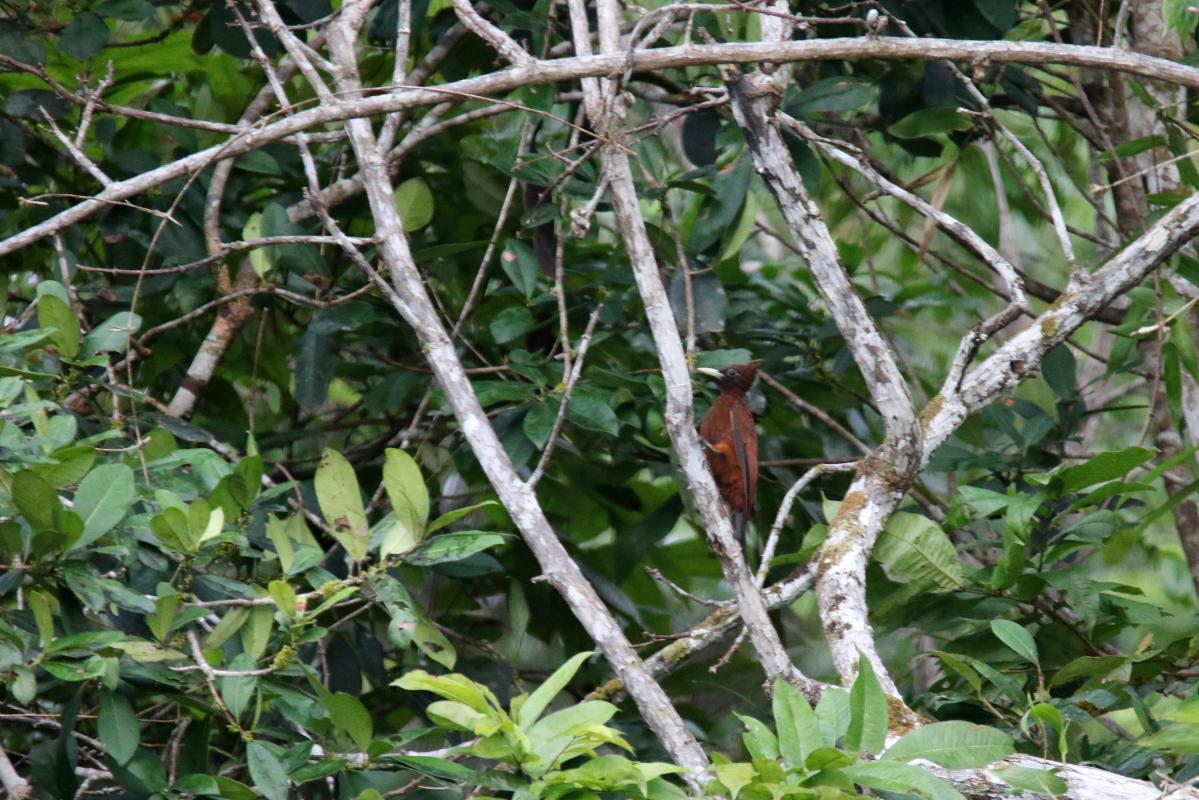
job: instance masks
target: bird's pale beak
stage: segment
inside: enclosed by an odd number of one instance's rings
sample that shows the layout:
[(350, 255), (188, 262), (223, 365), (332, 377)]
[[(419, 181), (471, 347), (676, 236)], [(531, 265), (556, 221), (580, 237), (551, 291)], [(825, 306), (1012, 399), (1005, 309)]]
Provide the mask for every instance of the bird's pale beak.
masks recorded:
[(720, 379), (722, 376), (719, 370), (708, 368), (697, 368), (696, 372), (700, 373), (715, 379)]

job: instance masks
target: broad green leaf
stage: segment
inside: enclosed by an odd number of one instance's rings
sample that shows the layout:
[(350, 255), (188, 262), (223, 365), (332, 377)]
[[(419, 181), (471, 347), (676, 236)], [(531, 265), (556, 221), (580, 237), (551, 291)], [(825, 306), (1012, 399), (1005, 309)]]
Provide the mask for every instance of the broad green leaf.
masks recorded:
[[(231, 676), (219, 677), (219, 687), (222, 698), (234, 717), (240, 717), (253, 698), (258, 686), (258, 678), (254, 676)], [(235, 671), (243, 671), (252, 670), (255, 666), (254, 660), (247, 654), (243, 653), (236, 657), (230, 664), (231, 669)]]
[(1153, 749), (1190, 755), (1199, 755), (1199, 724), (1173, 723), (1164, 726), (1155, 733), (1141, 738), (1137, 742), (1140, 746)]
[(44, 328), (52, 328), (51, 341), (63, 357), (73, 359), (78, 354), (80, 347), (80, 330), (78, 321), (67, 302), (52, 294), (44, 294), (38, 300), (37, 312), (39, 325)]
[(821, 112), (842, 112), (856, 110), (873, 102), (878, 94), (878, 89), (874, 82), (860, 78), (840, 76), (819, 80), (805, 88), (786, 104), (787, 112), (798, 117)]
[(57, 489), (76, 484), (89, 472), (95, 460), (95, 447), (88, 445), (79, 445), (61, 449), (54, 452), (53, 457), (58, 463), (35, 465), (32, 469), (40, 475), (53, 487)]
[(59, 38), (59, 48), (70, 57), (79, 61), (86, 61), (105, 47), (109, 37), (109, 30), (103, 19), (89, 10), (77, 15), (63, 28)]
[(979, 675), (961, 656), (943, 651), (933, 650), (932, 654), (938, 657), (944, 665), (964, 679), (976, 693), (982, 690), (982, 679)]
[(1161, 6), (1162, 18), (1168, 28), (1173, 28), (1184, 41), (1193, 35), (1199, 23), (1199, 16), (1192, 10), (1194, 5), (1193, 0), (1164, 0)]
[(504, 543), (506, 538), (501, 534), (475, 531), (465, 531), (442, 534), (429, 540), (419, 549), (404, 559), (405, 563), (421, 566), (460, 560), (479, 552)]
[(104, 352), (123, 353), (127, 350), (131, 335), (140, 329), (142, 322), (140, 315), (125, 311), (116, 314), (94, 328), (84, 338), (81, 355), (84, 358), (90, 358)]
[(531, 693), (515, 715), (515, 720), (518, 726), (527, 731), (537, 720), (548, 705), (569, 683), (583, 663), (594, 654), (590, 650), (575, 655), (557, 669), (550, 677)]
[(952, 786), (918, 767), (893, 761), (864, 761), (843, 769), (842, 772), (855, 783), (870, 788), (893, 792), (913, 792), (929, 800), (964, 800), (963, 795)]
[(255, 661), (265, 653), (274, 623), (274, 610), (269, 606), (256, 606), (250, 611), (249, 622), (241, 627), (241, 637), (244, 653), (250, 657), (251, 661)]
[(488, 508), (501, 508), (500, 504), (493, 500), (487, 500), (482, 502), (455, 509), (440, 516), (429, 524), (425, 534), (430, 535), (439, 530), (452, 524), (458, 520), (477, 510)]
[(889, 127), (888, 131), (897, 138), (911, 139), (968, 130), (972, 127), (972, 121), (969, 116), (958, 112), (957, 107), (944, 106), (921, 109), (910, 114)]
[(273, 515), (268, 515), (266, 530), (267, 535), (275, 549), (280, 561), (280, 565), (283, 569), (284, 574), (289, 574), (295, 557), (295, 550), (291, 538), (287, 535), (283, 522)]
[(1082, 656), (1071, 661), (1066, 664), (1054, 674), (1049, 683), (1051, 687), (1059, 686), (1081, 678), (1099, 677), (1105, 675), (1122, 666), (1129, 661), (1128, 657), (1120, 655), (1108, 656)]
[(427, 620), (423, 618), (418, 619), (412, 634), (412, 641), (428, 657), (448, 669), (452, 669), (456, 665), (457, 651), (447, 637)]
[(32, 590), (27, 593), (26, 597), (29, 608), (33, 615), (42, 647), (48, 647), (55, 639), (51, 600), (49, 595), (40, 590)]
[(505, 241), (504, 246), (500, 254), (500, 265), (514, 286), (518, 288), (527, 299), (531, 299), (536, 292), (540, 269), (536, 256), (530, 247), (520, 240), (510, 238)]
[(99, 711), (97, 725), (100, 739), (109, 755), (119, 764), (124, 764), (130, 760), (139, 747), (140, 725), (131, 705), (123, 695), (105, 690), (100, 693)]
[[(405, 551), (421, 541), (429, 513), (429, 495), (418, 465), (410, 455), (402, 450), (389, 448), (385, 452), (385, 459), (383, 471), (383, 482), (395, 516), (408, 534), (404, 539)], [(384, 551), (383, 556), (391, 554)]]
[(884, 565), (892, 579), (940, 589), (959, 589), (964, 585), (962, 570), (956, 549), (946, 534), (936, 522), (920, 515), (898, 511), (889, 521), (873, 552), (874, 559)]
[(511, 306), (499, 312), (491, 321), (489, 325), (489, 331), (497, 344), (507, 344), (519, 338), (533, 328), (535, 321), (529, 309), (522, 305), (520, 306)]
[(13, 476), (11, 489), (13, 502), (35, 532), (54, 528), (54, 516), (56, 509), (61, 508), (61, 504), (52, 486), (43, 478), (32, 470), (22, 470)]
[(728, 789), (731, 800), (735, 800), (742, 788), (752, 783), (757, 774), (752, 763), (727, 763), (715, 765), (714, 769), (718, 780)]
[(838, 687), (829, 687), (824, 690), (815, 709), (815, 713), (820, 730), (823, 745), (827, 747), (836, 747), (839, 740), (847, 733), (851, 718), (849, 693)]
[(422, 229), (431, 221), (434, 211), (434, 197), (426, 182), (421, 177), (413, 177), (402, 182), (394, 191), (394, 197), (397, 209), (401, 217), (405, 232), (411, 232)]
[(290, 620), (295, 620), (297, 616), (297, 596), (291, 585), (283, 581), (276, 580), (269, 582), (268, 591), (276, 606)]
[(83, 479), (74, 500), (74, 510), (84, 521), (83, 535), (74, 544), (75, 549), (87, 546), (111, 530), (129, 511), (136, 497), (136, 489), (132, 470), (124, 464), (107, 464), (96, 468)]
[(858, 675), (850, 691), (850, 707), (851, 719), (846, 736), (846, 749), (852, 752), (875, 754), (881, 751), (884, 745), (888, 722), (887, 700), (869, 660), (863, 654), (859, 660), (859, 670)]
[(782, 679), (776, 679), (773, 689), (772, 707), (778, 738), (779, 750), (785, 764), (790, 768), (803, 767), (809, 754), (822, 745), (822, 737), (815, 714), (808, 702), (796, 688)]
[(501, 713), (499, 703), (490, 689), (459, 674), (452, 674), (433, 676), (423, 670), (414, 670), (391, 683), (408, 691), (428, 691), (449, 700), (461, 702), (478, 712), (490, 715)]
[(369, 529), (357, 480), (352, 467), (342, 455), (331, 449), (326, 449), (318, 466), (314, 482), (316, 495), (324, 517), (332, 529), (334, 536), (354, 561), (360, 561), (366, 556), (369, 543)]
[(755, 718), (742, 715), (736, 715), (745, 726), (746, 730), (741, 737), (750, 756), (755, 759), (778, 760), (780, 756), (778, 738), (770, 728)]
[(438, 700), (428, 705), (425, 712), (431, 720), (445, 726), (464, 730), (478, 736), (488, 736), (496, 732), (501, 724), (493, 718), (474, 710), (460, 702), (448, 700)]
[(1141, 447), (1130, 447), (1122, 450), (1103, 452), (1085, 462), (1061, 470), (1057, 476), (1062, 482), (1066, 494), (1102, 482), (1122, 477), (1134, 468), (1150, 460), (1154, 454), (1153, 450)]
[(344, 692), (336, 692), (327, 703), (327, 709), (335, 726), (347, 734), (351, 741), (360, 749), (364, 751), (369, 747), (373, 736), (373, 722), (370, 714), (360, 700)]
[(235, 606), (228, 609), (204, 640), (203, 648), (208, 649), (219, 648), (231, 637), (239, 631), (249, 617), (251, 612), (248, 608)]
[(257, 741), (252, 741), (247, 744), (246, 754), (248, 771), (256, 789), (270, 800), (287, 800), (289, 795), (287, 773), (279, 759), (267, 745)]
[(948, 721), (921, 726), (908, 732), (883, 754), (884, 759), (907, 761), (925, 759), (949, 769), (970, 769), (982, 767), (1015, 753), (1015, 745), (1010, 735), (997, 729), (962, 721)]
[(1026, 629), (1014, 622), (1000, 619), (991, 621), (990, 626), (994, 634), (1006, 645), (1031, 664), (1039, 664), (1039, 657), (1037, 648), (1034, 638)]
[(1004, 765), (992, 768), (990, 772), (1015, 789), (1022, 792), (1030, 792), (1055, 797), (1066, 794), (1068, 790), (1067, 783), (1052, 770), (1041, 770), (1025, 767)]

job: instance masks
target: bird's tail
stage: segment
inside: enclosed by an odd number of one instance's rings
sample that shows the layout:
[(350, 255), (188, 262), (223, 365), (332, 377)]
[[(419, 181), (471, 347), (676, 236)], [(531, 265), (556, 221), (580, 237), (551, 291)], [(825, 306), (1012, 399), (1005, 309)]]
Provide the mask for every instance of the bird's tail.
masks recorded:
[(731, 516), (734, 530), (734, 534), (740, 547), (744, 551), (746, 544), (746, 532), (748, 520), (748, 515), (742, 511), (733, 511)]

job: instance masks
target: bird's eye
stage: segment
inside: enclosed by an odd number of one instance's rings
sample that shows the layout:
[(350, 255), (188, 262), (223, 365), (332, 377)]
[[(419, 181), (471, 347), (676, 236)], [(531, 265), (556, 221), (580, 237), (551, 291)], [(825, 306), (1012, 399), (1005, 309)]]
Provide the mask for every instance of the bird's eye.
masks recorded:
[(735, 367), (731, 367), (725, 370), (725, 376), (731, 379), (736, 379), (740, 377), (739, 371)]

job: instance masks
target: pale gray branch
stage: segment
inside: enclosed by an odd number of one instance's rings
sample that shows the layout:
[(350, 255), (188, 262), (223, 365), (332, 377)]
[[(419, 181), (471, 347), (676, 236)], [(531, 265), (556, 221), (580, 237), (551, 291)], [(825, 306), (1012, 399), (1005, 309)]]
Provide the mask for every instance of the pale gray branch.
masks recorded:
[[(625, 52), (546, 60), (432, 88), (395, 87), (387, 94), (350, 100), (337, 98), (260, 128), (236, 131), (227, 141), (126, 180), (115, 182), (98, 194), (0, 242), (0, 256), (7, 255), (85, 219), (108, 206), (209, 166), (214, 162), (246, 153), (313, 127), (354, 117), (370, 116), (439, 103), (453, 95), (485, 96), (521, 87), (607, 75), (624, 68)], [(1053, 64), (1113, 70), (1199, 89), (1199, 70), (1185, 65), (1124, 50), (1033, 42), (918, 39), (881, 37), (819, 39), (773, 43), (744, 42), (651, 49), (634, 53), (631, 66), (638, 72), (685, 66), (850, 59), (919, 60), (957, 60), (981, 63)]]

